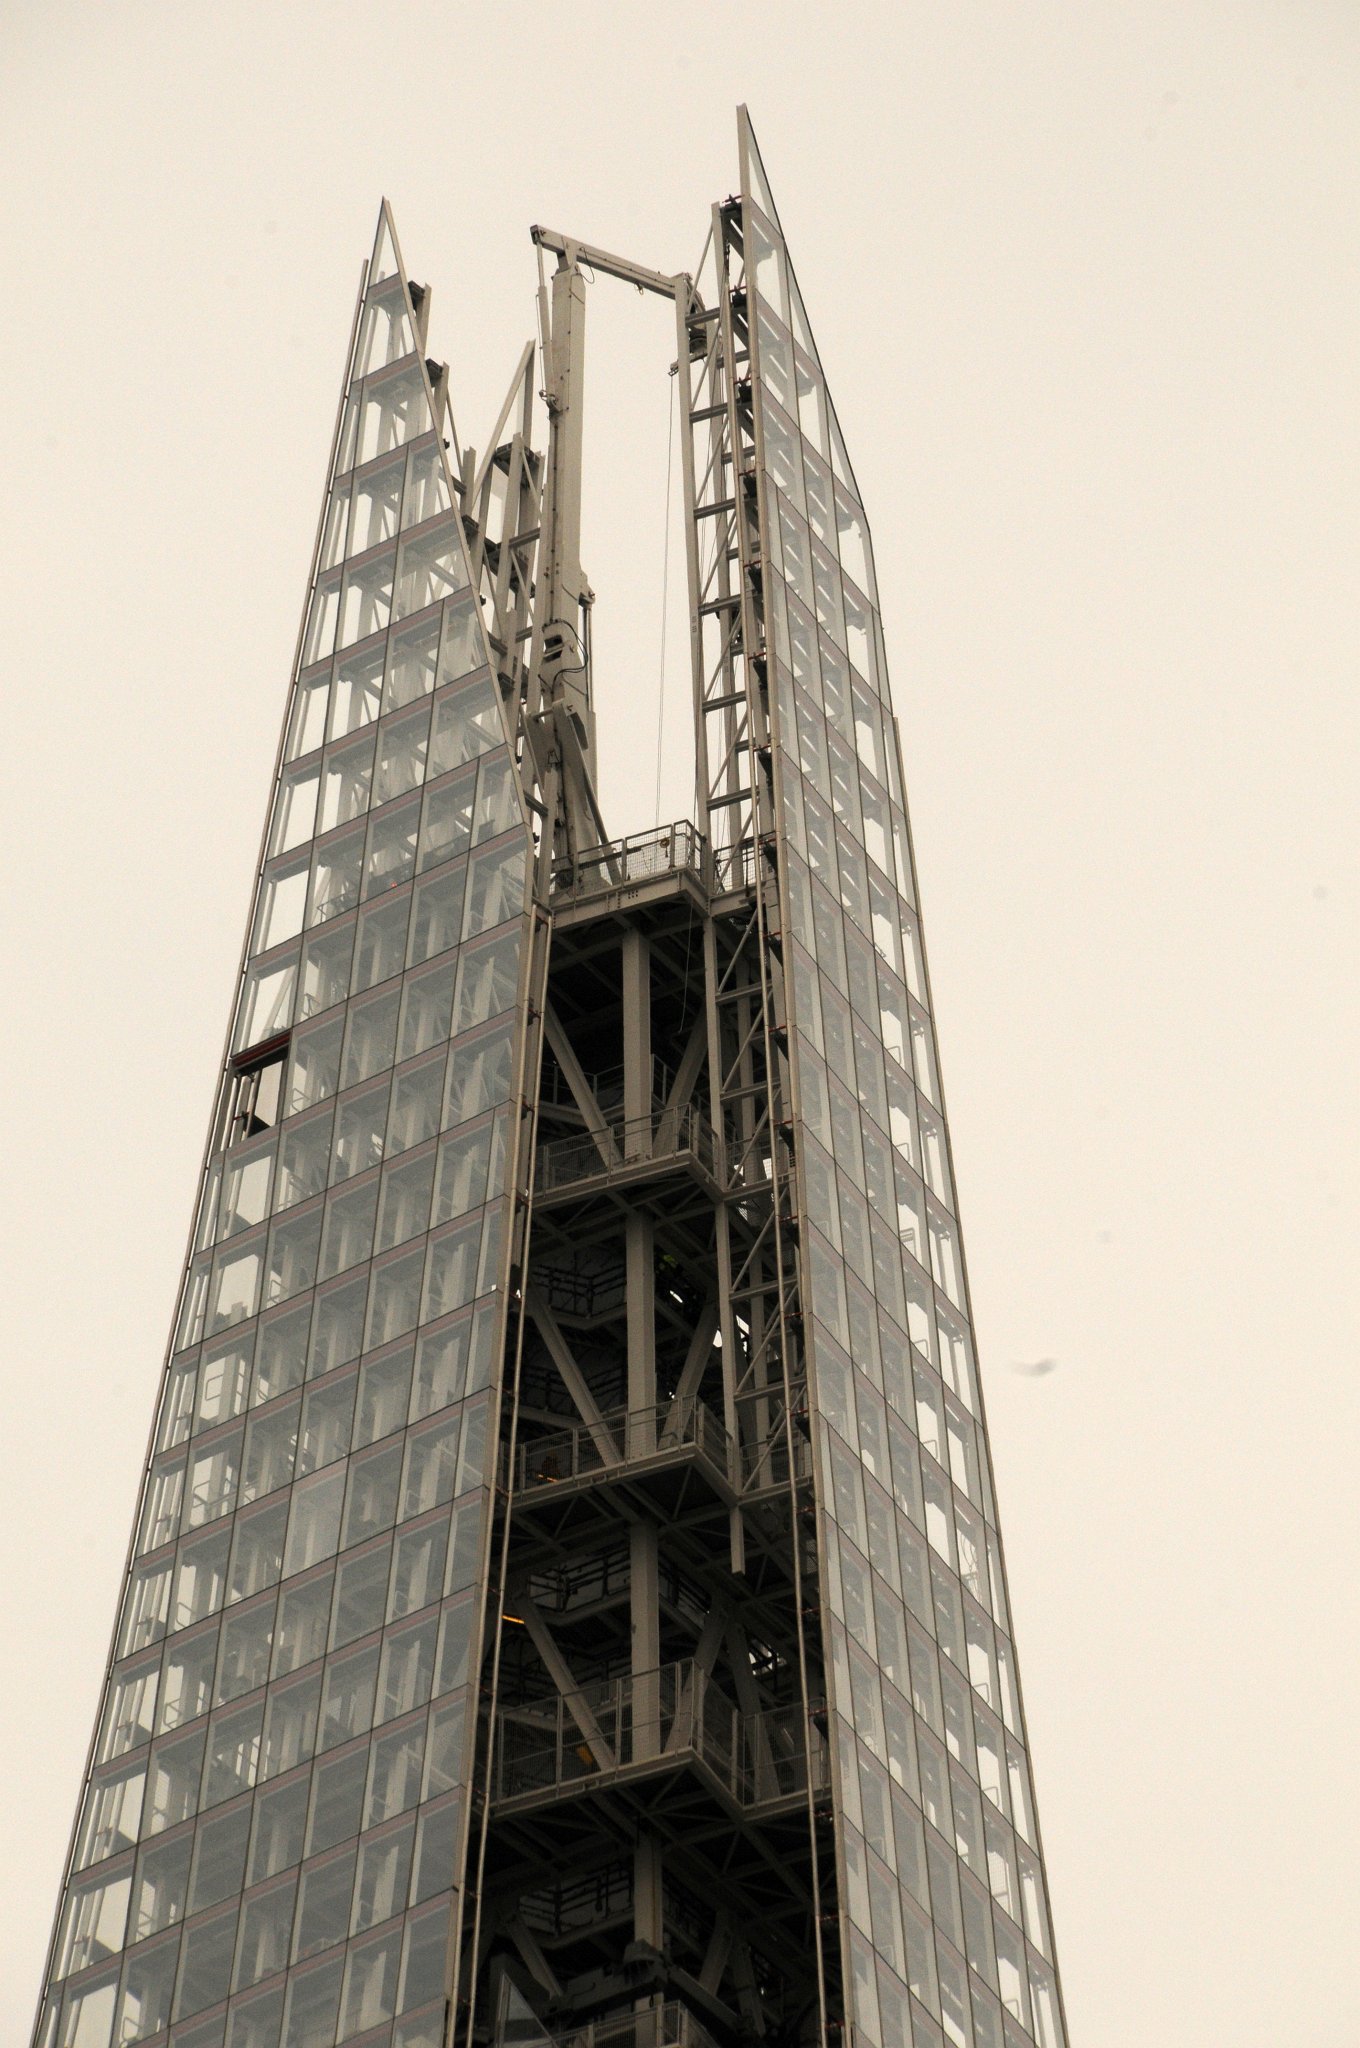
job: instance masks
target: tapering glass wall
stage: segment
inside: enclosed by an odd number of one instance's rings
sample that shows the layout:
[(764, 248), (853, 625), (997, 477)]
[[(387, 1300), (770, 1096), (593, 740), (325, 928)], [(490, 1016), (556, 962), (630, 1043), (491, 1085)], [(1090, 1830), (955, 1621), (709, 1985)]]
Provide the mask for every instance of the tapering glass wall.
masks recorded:
[(335, 2040), (439, 2048), (454, 1873), (461, 1870), (488, 1502), (504, 1329), (507, 1121), (518, 1044), (528, 828), (476, 605), (409, 290), (385, 207), (355, 331), (318, 550), (224, 1076), (39, 2028), (41, 2047), (328, 2048)]
[(838, 1765), (838, 1827), (850, 2013), (861, 2044), (1062, 2045), (1064, 2037), (977, 1377), (902, 783), (867, 525), (754, 140), (743, 121), (745, 267), (761, 483), (762, 544), (787, 916), (784, 944), (799, 1125), (807, 1343), (820, 1473), (820, 1527)]

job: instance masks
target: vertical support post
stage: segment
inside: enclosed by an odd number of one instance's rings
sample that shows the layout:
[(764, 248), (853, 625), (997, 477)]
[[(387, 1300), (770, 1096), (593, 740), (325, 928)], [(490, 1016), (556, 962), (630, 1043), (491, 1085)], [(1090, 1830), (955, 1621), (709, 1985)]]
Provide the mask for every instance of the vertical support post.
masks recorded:
[[(627, 1453), (631, 1456), (644, 1455), (655, 1447), (656, 1372), (655, 1367), (655, 1266), (652, 1221), (642, 1214), (629, 1214), (625, 1228), (627, 1297), (628, 1405)], [(622, 948), (622, 989), (624, 1056), (624, 1161), (649, 1159), (652, 1147), (653, 1087), (652, 1083), (650, 946), (646, 935), (631, 924), (624, 933)]]
[(546, 879), (553, 857), (570, 856), (605, 837), (594, 788), (595, 728), (585, 614), (591, 599), (580, 560), (580, 538), (584, 373), (585, 287), (576, 244), (562, 242), (550, 287), (540, 284), (539, 307), (549, 428), (526, 706), (528, 719), (537, 730), (536, 746), (545, 792), (550, 785), (554, 803), (545, 811), (544, 838), (551, 846), (541, 865)]
[(658, 1545), (656, 1524), (649, 1522), (634, 1523), (630, 1535), (630, 1609), (633, 1698), (632, 1725), (632, 1761), (638, 1761), (661, 1754), (661, 1730)]
[(651, 1156), (651, 1126), (653, 1107), (650, 944), (645, 932), (630, 924), (624, 932), (622, 946), (622, 994), (624, 1071), (625, 1159), (645, 1159)]
[(700, 611), (702, 596), (696, 509), (697, 499), (694, 436), (695, 383), (691, 319), (697, 308), (691, 296), (677, 293), (676, 306), (681, 455), (691, 660), (693, 729), (695, 750), (695, 784), (694, 815), (697, 820), (704, 818), (708, 792), (702, 617)]
[(649, 1217), (630, 1214), (625, 1225), (625, 1246), (627, 1305), (627, 1372), (628, 1406), (626, 1456), (643, 1457), (655, 1448), (657, 1394), (655, 1360), (655, 1267), (653, 1226)]
[(642, 1835), (637, 1842), (634, 1854), (634, 1939), (659, 1951), (663, 1946), (664, 1924), (661, 1850), (656, 1838), (650, 1835)]
[(581, 619), (585, 581), (580, 559), (581, 486), (583, 447), (585, 284), (577, 263), (564, 255), (552, 279), (546, 394), (551, 421), (544, 512), (544, 543), (540, 556), (546, 587), (535, 639), (545, 697), (566, 704), (576, 721), (587, 776), (594, 775), (595, 725)]
[[(738, 1358), (732, 1298), (731, 1224), (727, 1196), (731, 1166), (727, 1137), (722, 1065), (724, 1054), (718, 1004), (719, 976), (716, 931), (711, 915), (704, 921), (704, 991), (708, 1043), (709, 1113), (715, 1135), (716, 1163), (725, 1198), (715, 1209), (715, 1243), (718, 1289), (718, 1335), (720, 1343), (724, 1426), (735, 1449), (739, 1473), (745, 1473), (735, 1386)], [(745, 1570), (744, 1523), (739, 1505), (732, 1507), (729, 1524), (730, 1564), (734, 1574)]]

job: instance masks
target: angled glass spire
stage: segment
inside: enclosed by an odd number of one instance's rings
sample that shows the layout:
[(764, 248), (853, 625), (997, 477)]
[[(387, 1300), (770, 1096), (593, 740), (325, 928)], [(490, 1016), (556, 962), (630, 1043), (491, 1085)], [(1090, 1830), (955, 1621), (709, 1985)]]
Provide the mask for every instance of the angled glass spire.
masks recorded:
[(783, 948), (802, 1193), (806, 1352), (818, 1464), (819, 1547), (836, 1757), (837, 1853), (846, 2008), (857, 2041), (888, 2048), (948, 2042), (987, 2048), (1063, 2048), (1063, 2029), (932, 1022), (895, 719), (892, 714), (868, 527), (750, 123), (742, 112), (743, 223), (780, 849), (787, 909)]
[(454, 1879), (462, 1872), (472, 1725), (467, 1682), (478, 1661), (507, 1260), (507, 1135), (520, 1066), (528, 829), (444, 455), (442, 406), (423, 356), (423, 293), (409, 285), (385, 204), (356, 317), (301, 644), (193, 1237), (39, 2023), (40, 2048), (100, 2048), (168, 2038), (178, 2048), (308, 2048), (358, 2036), (439, 2048)]
[[(534, 450), (530, 350), (483, 456), (450, 473), (444, 372), (425, 360), (428, 294), (409, 283), (386, 205), (360, 291), (252, 911), (110, 1662), (40, 2012), (36, 2048), (941, 2048), (1066, 2048), (869, 531), (765, 173), (743, 113), (741, 195), (716, 207), (702, 284), (535, 229), (560, 261), (547, 302), (548, 457)], [(590, 673), (576, 531), (587, 275), (637, 283), (675, 301), (700, 818), (610, 843), (558, 681)]]

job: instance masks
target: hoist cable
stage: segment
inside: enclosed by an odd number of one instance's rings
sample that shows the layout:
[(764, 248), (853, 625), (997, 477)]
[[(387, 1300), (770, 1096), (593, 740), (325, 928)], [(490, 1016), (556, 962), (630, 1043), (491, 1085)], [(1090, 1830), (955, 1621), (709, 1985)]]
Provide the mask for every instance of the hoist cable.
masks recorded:
[(654, 811), (654, 826), (660, 826), (664, 711), (664, 690), (666, 659), (673, 457), (676, 382), (679, 365), (675, 364), (669, 372), (671, 381), (668, 426), (667, 466), (664, 505), (664, 525), (660, 655), (659, 660)]

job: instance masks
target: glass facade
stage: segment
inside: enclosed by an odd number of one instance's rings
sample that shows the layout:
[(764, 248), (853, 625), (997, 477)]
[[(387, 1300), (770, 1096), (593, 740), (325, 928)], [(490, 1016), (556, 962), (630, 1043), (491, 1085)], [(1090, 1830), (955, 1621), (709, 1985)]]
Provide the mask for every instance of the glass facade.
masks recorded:
[[(626, 847), (561, 858), (566, 782), (526, 716), (519, 750), (507, 723), (534, 639), (544, 470), (524, 424), (486, 459), (467, 519), (448, 465), (443, 373), (424, 360), (424, 293), (406, 279), (387, 207), (362, 281), (240, 976), (110, 1659), (40, 2010), (36, 2048), (444, 2048), (446, 2039), (642, 2042), (683, 2008), (683, 2039), (763, 2038), (881, 2048), (1066, 2048), (869, 531), (763, 168), (743, 112), (741, 195), (714, 215), (719, 304), (682, 299), (682, 357), (706, 382), (688, 407), (698, 733), (721, 722), (726, 758), (708, 794), (709, 852), (629, 868)], [(683, 1652), (745, 1742), (789, 1770), (697, 1828), (683, 1741), (630, 1755), (658, 1779), (643, 1819), (614, 1780), (625, 1737), (601, 1741), (591, 1687), (645, 1700)], [(727, 1416), (753, 1457), (695, 1477), (638, 1472), (633, 1422), (578, 1503), (555, 1462), (524, 1481), (517, 1430), (609, 1435), (624, 1390), (650, 1461), (657, 1405)], [(706, 1084), (719, 1143), (681, 1186), (671, 1149), (644, 1158), (662, 1098), (686, 1116)], [(504, 1792), (505, 1750), (545, 1715), (571, 1729), (559, 1782)], [(648, 1139), (615, 1158), (606, 1116), (636, 1096)], [(476, 1911), (460, 1912), (475, 1814)], [(781, 1373), (783, 1477), (768, 1468)]]
[(743, 242), (758, 456), (761, 546), (785, 928), (782, 941), (797, 1108), (806, 1347), (814, 1413), (823, 1603), (827, 1621), (847, 2014), (861, 2044), (1063, 2048), (1065, 2043), (983, 1422), (905, 805), (867, 524), (754, 139), (743, 116)]
[(413, 293), (384, 207), (354, 332), (316, 558), (226, 1063), (39, 2026), (41, 2048), (323, 2048), (347, 2040), (435, 2048), (441, 2040), (455, 1878), (463, 1863), (482, 1599), (505, 1317), (508, 1125), (520, 1061), (530, 831), (471, 580)]

